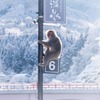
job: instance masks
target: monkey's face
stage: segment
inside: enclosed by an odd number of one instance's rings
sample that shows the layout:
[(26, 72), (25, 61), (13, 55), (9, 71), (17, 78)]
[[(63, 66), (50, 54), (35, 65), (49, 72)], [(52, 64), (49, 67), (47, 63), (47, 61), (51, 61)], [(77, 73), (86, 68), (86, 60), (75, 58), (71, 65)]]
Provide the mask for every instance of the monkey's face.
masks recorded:
[(53, 31), (49, 31), (47, 35), (49, 39), (50, 39), (54, 37), (54, 32)]

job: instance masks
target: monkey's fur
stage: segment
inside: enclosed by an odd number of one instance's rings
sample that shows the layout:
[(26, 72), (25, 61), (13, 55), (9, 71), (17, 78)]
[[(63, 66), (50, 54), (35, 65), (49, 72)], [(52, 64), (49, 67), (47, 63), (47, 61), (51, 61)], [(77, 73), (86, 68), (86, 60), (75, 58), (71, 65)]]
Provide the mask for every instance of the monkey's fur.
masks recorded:
[(51, 60), (55, 60), (59, 58), (61, 53), (61, 46), (62, 46), (60, 38), (58, 37), (56, 32), (52, 30), (49, 30), (45, 33), (47, 33), (47, 37), (48, 41), (40, 40), (37, 42), (43, 45), (44, 48), (45, 46), (46, 50), (44, 54), (44, 56), (43, 63), (40, 63), (39, 66), (44, 67), (46, 67)]

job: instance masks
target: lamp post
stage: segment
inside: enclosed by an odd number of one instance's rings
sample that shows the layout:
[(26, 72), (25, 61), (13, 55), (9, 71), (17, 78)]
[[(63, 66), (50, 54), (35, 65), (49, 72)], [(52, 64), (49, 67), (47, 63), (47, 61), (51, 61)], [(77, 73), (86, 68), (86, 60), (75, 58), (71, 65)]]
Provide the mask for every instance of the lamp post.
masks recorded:
[[(43, 40), (43, 0), (38, 0), (38, 40)], [(38, 67), (38, 100), (43, 100), (43, 68), (39, 66)], [(38, 44), (38, 63), (42, 63), (43, 55), (42, 57), (43, 51), (43, 46), (40, 44)]]

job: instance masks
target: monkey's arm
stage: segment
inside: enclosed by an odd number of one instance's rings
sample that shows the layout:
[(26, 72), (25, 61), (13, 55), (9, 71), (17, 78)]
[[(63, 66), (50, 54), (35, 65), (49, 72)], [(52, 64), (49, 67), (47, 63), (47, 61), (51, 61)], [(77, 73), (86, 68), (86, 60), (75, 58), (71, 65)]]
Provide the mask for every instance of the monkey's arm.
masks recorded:
[(38, 43), (41, 44), (42, 44), (42, 40), (38, 40)]
[(50, 47), (51, 45), (52, 44), (48, 41), (46, 42), (44, 41), (40, 40), (37, 42), (47, 47)]

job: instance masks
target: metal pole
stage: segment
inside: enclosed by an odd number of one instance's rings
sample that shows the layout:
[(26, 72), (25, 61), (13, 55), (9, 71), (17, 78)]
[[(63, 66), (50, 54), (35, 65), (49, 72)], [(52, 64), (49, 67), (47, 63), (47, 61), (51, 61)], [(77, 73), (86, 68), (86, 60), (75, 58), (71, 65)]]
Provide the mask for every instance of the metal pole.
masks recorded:
[[(43, 40), (43, 0), (38, 0), (38, 40)], [(38, 100), (43, 100), (43, 68), (39, 66), (38, 67)], [(42, 57), (43, 53), (43, 46), (40, 44), (38, 44), (38, 63), (42, 63), (43, 55)]]

